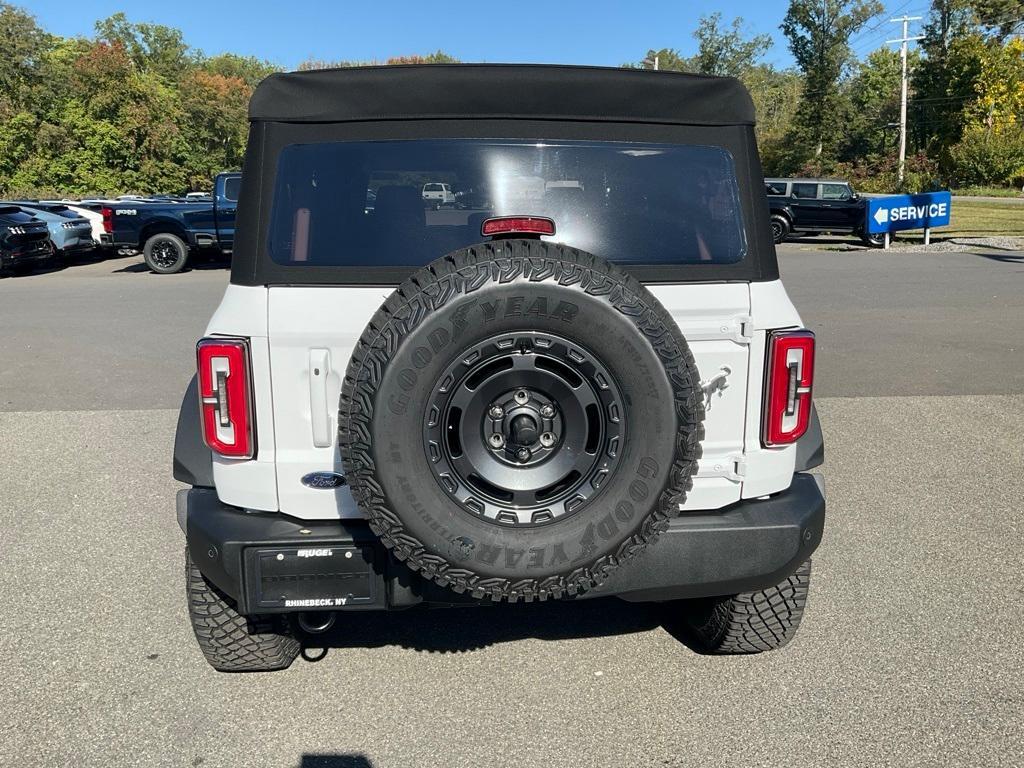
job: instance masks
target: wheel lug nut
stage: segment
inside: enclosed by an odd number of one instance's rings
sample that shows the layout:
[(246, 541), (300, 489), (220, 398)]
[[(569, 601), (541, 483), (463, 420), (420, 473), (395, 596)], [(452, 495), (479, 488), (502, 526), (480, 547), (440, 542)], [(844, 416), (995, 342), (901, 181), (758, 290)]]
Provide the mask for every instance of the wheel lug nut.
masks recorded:
[(529, 394), (524, 390), (519, 390), (514, 394), (514, 398), (517, 403), (521, 405), (526, 404), (529, 400)]
[(551, 418), (555, 415), (555, 411), (552, 405), (546, 403), (541, 409), (541, 415), (546, 418)]
[(494, 448), (503, 448), (505, 441), (503, 435), (499, 433), (494, 433), (490, 435), (489, 440), (490, 445)]
[(540, 439), (541, 445), (546, 448), (549, 448), (555, 444), (556, 438), (554, 434), (550, 432), (545, 432), (541, 434)]
[(531, 455), (529, 450), (525, 448), (520, 448), (516, 453), (517, 459), (521, 462), (525, 462), (529, 460)]
[(490, 407), (489, 412), (490, 417), (494, 419), (500, 419), (504, 414), (503, 408), (499, 405), (495, 404)]

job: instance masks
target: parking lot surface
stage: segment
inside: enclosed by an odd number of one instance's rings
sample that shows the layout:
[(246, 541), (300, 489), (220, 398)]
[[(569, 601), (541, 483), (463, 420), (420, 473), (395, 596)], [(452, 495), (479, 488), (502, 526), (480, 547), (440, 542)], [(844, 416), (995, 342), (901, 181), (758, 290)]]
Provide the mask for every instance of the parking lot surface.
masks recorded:
[(700, 657), (664, 630), (651, 609), (613, 601), (343, 617), (326, 642), (283, 674), (222, 676), (209, 669), (195, 645), (183, 606), (183, 538), (174, 519), (170, 459), (178, 402), (193, 364), (193, 348), (228, 279), (223, 268), (156, 277), (136, 268), (137, 259), (118, 259), (0, 281), (0, 525), (2, 529), (0, 652), (5, 660), (0, 681), (0, 765), (177, 766), (451, 766), (794, 765), (1005, 766), (1020, 764), (1024, 677), (1021, 499), (1024, 495), (1024, 360), (1024, 255), (839, 253), (782, 248), (785, 285), (820, 344), (817, 398), (827, 444), (828, 526), (814, 565), (809, 611), (795, 642), (779, 653), (739, 658)]

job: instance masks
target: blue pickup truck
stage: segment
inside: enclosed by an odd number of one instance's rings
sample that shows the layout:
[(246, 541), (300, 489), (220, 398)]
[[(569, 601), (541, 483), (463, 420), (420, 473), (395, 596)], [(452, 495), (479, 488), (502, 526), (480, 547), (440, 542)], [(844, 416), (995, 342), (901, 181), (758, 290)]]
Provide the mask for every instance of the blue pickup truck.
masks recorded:
[(204, 250), (230, 254), (233, 246), (236, 209), (240, 189), (241, 173), (228, 172), (216, 175), (212, 201), (162, 200), (127, 200), (109, 201), (100, 208), (103, 218), (102, 244), (116, 248), (129, 248), (141, 250), (146, 264), (154, 273), (169, 274), (181, 271), (194, 253)]

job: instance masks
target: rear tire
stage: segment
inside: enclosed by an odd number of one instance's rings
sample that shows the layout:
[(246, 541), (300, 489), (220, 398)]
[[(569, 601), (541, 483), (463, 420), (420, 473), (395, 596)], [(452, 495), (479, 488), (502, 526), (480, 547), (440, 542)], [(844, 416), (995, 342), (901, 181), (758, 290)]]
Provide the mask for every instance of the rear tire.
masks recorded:
[(775, 244), (779, 244), (783, 242), (790, 233), (791, 229), (790, 223), (786, 217), (780, 214), (772, 214), (770, 222), (772, 237)]
[(246, 617), (238, 614), (231, 599), (205, 579), (186, 551), (186, 590), (190, 620), (198, 643), (209, 664), (218, 671), (231, 672), (271, 671), (288, 668), (302, 649), (300, 643), (284, 631), (283, 620), (278, 617)]
[(181, 271), (187, 263), (189, 252), (187, 244), (180, 238), (170, 233), (159, 233), (148, 238), (143, 249), (144, 261), (151, 271), (160, 274), (173, 274)]
[(759, 653), (783, 647), (793, 639), (799, 627), (806, 605), (811, 572), (811, 561), (807, 560), (788, 578), (775, 586), (759, 591), (739, 594), (731, 597), (683, 602), (681, 615), (673, 615), (666, 623), (671, 626), (682, 620), (681, 628), (696, 649), (705, 654), (726, 655)]

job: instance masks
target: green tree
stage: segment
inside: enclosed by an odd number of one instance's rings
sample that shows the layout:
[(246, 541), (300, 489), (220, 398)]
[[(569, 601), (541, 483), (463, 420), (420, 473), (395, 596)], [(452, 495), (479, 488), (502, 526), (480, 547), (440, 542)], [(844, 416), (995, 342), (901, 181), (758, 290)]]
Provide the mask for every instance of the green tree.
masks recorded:
[(119, 12), (106, 19), (97, 22), (95, 26), (98, 40), (113, 45), (121, 45), (138, 68), (144, 72), (153, 72), (171, 81), (176, 81), (195, 63), (195, 59), (179, 30), (164, 25), (129, 22), (123, 12)]
[(369, 66), (415, 64), (458, 63), (460, 60), (440, 50), (431, 54), (425, 55), (408, 55), (391, 57), (382, 62), (375, 60), (364, 61), (356, 60), (333, 60), (308, 59), (299, 64), (298, 70), (302, 71)]
[(909, 104), (908, 125), (913, 145), (936, 157), (943, 156), (948, 148), (960, 141), (965, 123), (963, 108), (976, 96), (976, 85), (980, 77), (986, 44), (978, 29), (971, 0), (933, 0), (920, 44), (921, 60), (911, 73), (912, 96)]
[(717, 12), (710, 15), (701, 15), (693, 35), (698, 45), (696, 55), (687, 58), (674, 48), (650, 49), (641, 61), (622, 65), (626, 68), (654, 69), (705, 74), (738, 77), (745, 71), (755, 66), (771, 46), (771, 37), (767, 35), (757, 35), (747, 38), (743, 34), (744, 23), (742, 18), (736, 16), (727, 28), (722, 26), (722, 13)]
[(649, 49), (645, 57), (640, 62), (624, 64), (623, 68), (635, 68), (639, 69), (690, 72), (694, 71), (691, 59), (682, 56), (677, 49), (667, 48), (657, 49)]
[(951, 179), (957, 186), (982, 185), (1021, 185), (1024, 181), (1024, 130), (994, 132), (983, 126), (976, 125), (967, 128), (961, 141), (950, 149)]
[(970, 5), (976, 15), (977, 22), (984, 28), (994, 35), (998, 42), (1004, 42), (1014, 35), (1024, 33), (1024, 0), (971, 0)]
[(975, 85), (977, 98), (965, 108), (965, 116), (971, 123), (984, 125), (989, 132), (997, 133), (1007, 131), (1024, 133), (1024, 39), (1014, 38), (1001, 45), (988, 45), (982, 61), (981, 73)]
[(790, 0), (789, 8), (781, 26), (798, 67), (805, 74), (804, 90), (796, 116), (796, 122), (791, 137), (797, 153), (821, 159), (833, 159), (842, 133), (836, 129), (844, 112), (840, 81), (851, 65), (852, 56), (849, 39), (884, 8), (878, 0)]
[(0, 47), (3, 51), (0, 61), (0, 118), (4, 118), (23, 105), (30, 90), (38, 83), (40, 72), (40, 63), (53, 42), (53, 38), (42, 30), (31, 15), (21, 9), (4, 2), (0, 2)]
[(226, 169), (241, 168), (247, 134), (247, 106), (253, 89), (242, 78), (224, 75), (199, 68), (184, 78), (181, 90), (181, 104), (184, 117), (182, 124), (183, 165), (186, 170), (186, 184), (189, 189), (206, 190), (217, 173)]
[(763, 64), (746, 69), (741, 78), (748, 89), (754, 104), (757, 121), (756, 132), (764, 166), (767, 174), (785, 173), (789, 150), (786, 137), (792, 126), (803, 88), (801, 75), (791, 70), (779, 70)]
[(747, 39), (743, 34), (743, 19), (739, 17), (733, 19), (728, 29), (721, 26), (722, 13), (716, 12), (710, 15), (701, 16), (694, 36), (698, 43), (698, 50), (692, 61), (694, 71), (705, 74), (739, 77), (758, 62), (772, 45), (771, 36), (766, 34), (756, 35)]
[[(841, 159), (851, 161), (887, 152), (886, 142), (896, 137), (896, 132), (890, 127), (899, 122), (900, 109), (902, 65), (899, 51), (888, 48), (879, 48), (871, 53), (864, 62), (859, 63), (856, 73), (850, 80), (846, 88), (850, 108), (845, 122), (846, 130), (840, 153)], [(918, 57), (916, 51), (910, 51), (908, 65), (913, 69)]]
[(270, 62), (249, 56), (241, 56), (229, 53), (225, 53), (212, 57), (202, 59), (201, 64), (202, 70), (229, 78), (236, 78), (242, 81), (250, 88), (254, 88), (262, 79), (275, 72), (281, 71), (281, 67)]
[(385, 64), (390, 65), (415, 64), (428, 64), (459, 63), (459, 59), (452, 56), (439, 49), (438, 51), (424, 56), (420, 55), (415, 55), (391, 57), (386, 60)]

